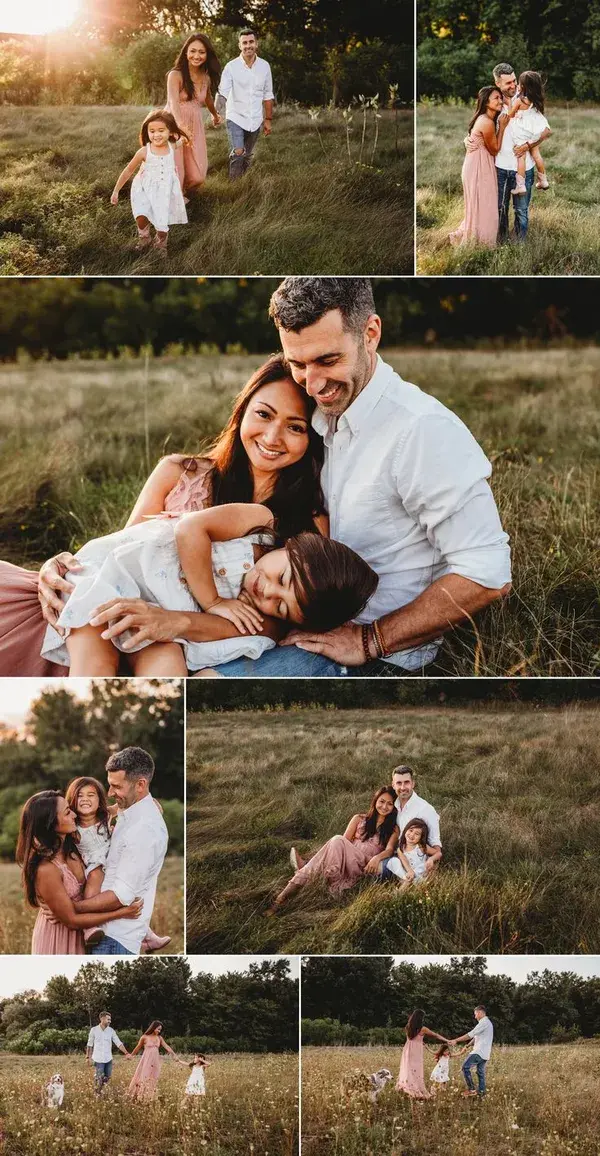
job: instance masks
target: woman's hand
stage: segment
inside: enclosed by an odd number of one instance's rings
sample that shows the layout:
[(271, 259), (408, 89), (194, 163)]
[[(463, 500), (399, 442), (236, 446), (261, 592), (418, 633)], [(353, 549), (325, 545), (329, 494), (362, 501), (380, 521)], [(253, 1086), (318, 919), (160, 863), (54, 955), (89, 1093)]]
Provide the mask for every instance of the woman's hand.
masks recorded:
[(137, 896), (132, 902), (132, 903), (122, 908), (121, 913), (115, 913), (114, 919), (115, 918), (137, 919), (141, 914), (143, 906), (143, 900)]
[(228, 599), (222, 598), (218, 602), (207, 608), (206, 612), (222, 617), (233, 623), (242, 634), (249, 633), (253, 634), (261, 631), (263, 623), (263, 617), (255, 608), (238, 599)]
[(214, 113), (212, 117), (213, 128), (218, 128), (223, 122), (221, 117), (218, 113)]
[(121, 644), (125, 651), (130, 650), (145, 641), (155, 642), (172, 641), (181, 635), (187, 620), (185, 616), (173, 611), (167, 611), (139, 599), (116, 598), (97, 607), (90, 623), (95, 626), (106, 626), (101, 637), (111, 640), (129, 630), (133, 632), (132, 637)]
[(378, 874), (379, 867), (381, 862), (379, 856), (374, 856), (369, 860), (364, 869), (364, 873), (367, 874), (374, 875)]
[(81, 571), (85, 568), (70, 552), (62, 552), (51, 558), (43, 564), (39, 572), (38, 587), (38, 596), (41, 606), (44, 620), (51, 626), (55, 626), (59, 616), (64, 608), (64, 602), (56, 592), (61, 591), (69, 596), (75, 587), (63, 577), (69, 571)]

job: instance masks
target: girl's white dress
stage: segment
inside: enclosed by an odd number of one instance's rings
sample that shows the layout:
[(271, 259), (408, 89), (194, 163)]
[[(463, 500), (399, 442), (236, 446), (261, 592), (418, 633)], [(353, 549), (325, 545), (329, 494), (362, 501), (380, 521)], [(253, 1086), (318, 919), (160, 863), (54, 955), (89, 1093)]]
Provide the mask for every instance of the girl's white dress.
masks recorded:
[[(403, 853), (415, 874), (414, 882), (417, 883), (426, 876), (425, 866), (427, 861), (427, 855), (419, 845), (416, 849), (403, 851)], [(398, 857), (394, 856), (387, 864), (388, 869), (400, 879), (405, 879), (407, 874), (403, 865)]]
[(131, 209), (134, 217), (146, 216), (157, 231), (167, 232), (170, 225), (187, 223), (188, 219), (181, 186), (175, 164), (175, 149), (170, 141), (168, 154), (158, 155), (153, 153), (150, 144), (146, 144), (146, 157), (140, 169), (133, 179), (131, 186)]
[(205, 1078), (203, 1065), (194, 1065), (186, 1085), (185, 1092), (186, 1095), (205, 1095)]
[[(84, 568), (82, 572), (68, 572), (67, 579), (75, 586), (56, 624), (66, 632), (63, 638), (52, 625), (47, 627), (41, 654), (50, 661), (69, 666), (70, 662), (65, 640), (70, 630), (88, 624), (98, 606), (115, 598), (138, 598), (167, 610), (186, 612), (202, 611), (189, 590), (179, 562), (175, 538), (175, 528), (178, 519), (157, 517), (89, 542), (75, 555)], [(254, 566), (253, 545), (260, 541), (261, 535), (250, 535), (246, 537), (212, 544), (212, 564), (214, 581), (219, 595), (225, 598), (236, 598), (240, 592), (244, 574)], [(257, 635), (241, 635), (212, 642), (192, 642), (176, 639), (182, 646), (188, 668), (194, 670), (223, 663), (244, 656), (255, 659), (276, 644), (270, 638)], [(111, 641), (122, 651), (127, 633)], [(133, 649), (139, 650), (151, 643), (143, 642)]]
[(518, 111), (512, 121), (512, 133), (513, 143), (516, 147), (522, 145), (538, 138), (545, 129), (550, 127), (548, 122), (545, 116), (533, 107)]
[(76, 826), (80, 837), (78, 847), (84, 864), (86, 879), (97, 866), (105, 868), (110, 844), (110, 835), (104, 824), (98, 823), (88, 827)]
[(435, 1083), (442, 1084), (449, 1081), (449, 1056), (446, 1055), (441, 1057), (432, 1071), (430, 1077), (430, 1081)]

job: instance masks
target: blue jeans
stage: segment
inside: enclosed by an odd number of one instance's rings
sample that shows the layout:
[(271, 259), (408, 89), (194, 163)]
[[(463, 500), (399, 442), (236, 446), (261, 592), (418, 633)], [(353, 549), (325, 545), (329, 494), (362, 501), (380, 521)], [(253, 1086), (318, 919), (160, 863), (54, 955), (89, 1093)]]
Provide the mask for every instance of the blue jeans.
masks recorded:
[(475, 1091), (474, 1083), (471, 1072), (471, 1067), (476, 1067), (478, 1083), (478, 1095), (483, 1096), (486, 1092), (485, 1069), (487, 1061), (476, 1053), (470, 1053), (463, 1063), (462, 1070), (467, 1087), (469, 1091)]
[[(250, 166), (253, 152), (261, 131), (260, 127), (252, 132), (244, 129), (233, 121), (227, 119), (226, 124), (230, 147), (229, 162), (229, 177), (233, 180), (243, 176)], [(238, 155), (235, 150), (243, 150)]]
[(89, 954), (96, 955), (133, 955), (136, 954), (128, 950), (120, 943), (115, 939), (107, 935), (98, 943), (91, 946)]
[(526, 171), (525, 179), (527, 194), (515, 195), (513, 191), (516, 185), (517, 171), (497, 168), (499, 224), (499, 238), (501, 242), (507, 240), (509, 235), (509, 227), (508, 220), (511, 195), (514, 215), (514, 233), (515, 239), (521, 242), (525, 240), (528, 228), (529, 210), (535, 176), (535, 166)]
[(381, 676), (396, 677), (410, 673), (397, 666), (378, 660), (358, 666), (349, 667), (343, 666), (324, 656), (304, 650), (296, 646), (279, 646), (265, 652), (259, 659), (240, 658), (220, 665), (214, 668), (220, 675), (230, 678), (246, 677), (267, 678), (317, 678), (354, 676), (359, 677)]
[(110, 1061), (101, 1063), (99, 1062), (94, 1062), (95, 1076), (95, 1086), (97, 1091), (101, 1091), (103, 1086), (111, 1079), (113, 1062), (112, 1059)]

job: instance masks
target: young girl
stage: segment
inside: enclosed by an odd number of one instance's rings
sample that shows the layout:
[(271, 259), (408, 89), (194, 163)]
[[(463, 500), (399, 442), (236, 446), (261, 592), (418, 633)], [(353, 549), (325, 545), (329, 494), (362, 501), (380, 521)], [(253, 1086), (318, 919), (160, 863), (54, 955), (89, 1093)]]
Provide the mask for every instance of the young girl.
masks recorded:
[(392, 858), (387, 864), (387, 868), (400, 879), (405, 887), (412, 883), (420, 883), (426, 876), (426, 865), (428, 860), (437, 861), (441, 858), (441, 848), (428, 846), (428, 827), (424, 820), (414, 819), (409, 823), (400, 836), (398, 844), (397, 858)]
[(204, 1096), (206, 1094), (204, 1068), (210, 1065), (211, 1061), (208, 1061), (204, 1055), (200, 1053), (196, 1053), (192, 1062), (178, 1061), (183, 1066), (191, 1069), (184, 1093), (186, 1097)]
[[(115, 675), (118, 669), (119, 650), (132, 654), (134, 674), (185, 676), (188, 668), (194, 670), (244, 655), (256, 657), (273, 644), (271, 639), (259, 636), (265, 615), (317, 631), (330, 630), (357, 616), (377, 587), (377, 577), (369, 565), (347, 547), (313, 532), (291, 537), (283, 548), (274, 548), (273, 515), (265, 505), (238, 503), (201, 510), (178, 518), (153, 518), (88, 543), (75, 555), (84, 568), (68, 574), (75, 587), (56, 626), (47, 628), (41, 654), (52, 661), (69, 666), (71, 675)], [(199, 609), (233, 623), (239, 635), (232, 640), (229, 628), (219, 637), (231, 643), (178, 641), (155, 643), (127, 641), (127, 634), (110, 638), (93, 623), (93, 615), (100, 605), (121, 598), (139, 598), (182, 615), (181, 634), (185, 633), (186, 615)]]
[[(102, 784), (94, 778), (82, 776), (72, 781), (68, 786), (65, 796), (68, 805), (75, 813), (77, 817), (78, 849), (84, 864), (86, 881), (83, 897), (88, 898), (100, 894), (111, 838), (110, 826), (117, 813), (117, 805), (109, 806), (106, 792)], [(149, 928), (141, 947), (149, 952), (166, 947), (170, 941), (170, 936), (159, 937)], [(84, 931), (84, 940), (89, 945), (99, 942), (106, 934), (100, 927), (93, 927)]]
[[(536, 183), (536, 188), (545, 190), (549, 188), (545, 166), (538, 144), (531, 144), (532, 138), (537, 139), (546, 128), (550, 132), (550, 125), (544, 115), (544, 89), (542, 79), (539, 73), (527, 70), (519, 76), (517, 98), (508, 115), (513, 121), (513, 141), (515, 146), (529, 145), (528, 150), (534, 160), (538, 176)], [(526, 194), (527, 190), (525, 181), (526, 167), (526, 152), (517, 159), (517, 173), (515, 194), (520, 195)]]
[(457, 1058), (469, 1050), (470, 1044), (458, 1051), (450, 1052), (450, 1047), (448, 1043), (442, 1043), (434, 1054), (437, 1062), (430, 1075), (430, 1082), (434, 1085), (433, 1092), (438, 1088), (444, 1088), (449, 1082), (449, 1067), (450, 1059)]
[[(166, 255), (169, 226), (173, 224), (187, 224), (188, 220), (182, 190), (175, 163), (175, 151), (188, 142), (187, 134), (179, 128), (171, 112), (158, 110), (148, 114), (142, 125), (140, 135), (141, 146), (120, 175), (111, 196), (111, 204), (117, 205), (120, 190), (129, 179), (134, 176), (131, 187), (131, 206), (138, 230), (137, 250), (144, 250), (153, 244), (156, 249)], [(150, 231), (151, 224), (156, 232), (153, 243)], [(142, 164), (142, 169), (134, 175)]]

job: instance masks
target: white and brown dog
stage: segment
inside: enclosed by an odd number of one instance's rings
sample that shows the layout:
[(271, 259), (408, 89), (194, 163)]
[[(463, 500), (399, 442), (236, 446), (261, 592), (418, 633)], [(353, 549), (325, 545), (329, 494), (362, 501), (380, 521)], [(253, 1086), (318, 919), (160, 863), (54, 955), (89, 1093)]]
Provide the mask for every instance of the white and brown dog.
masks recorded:
[(348, 1100), (353, 1094), (367, 1093), (369, 1100), (373, 1103), (377, 1102), (378, 1097), (388, 1082), (393, 1079), (391, 1071), (386, 1068), (382, 1068), (370, 1075), (358, 1069), (346, 1074), (343, 1078), (342, 1083), (343, 1092)]
[(64, 1082), (61, 1074), (55, 1073), (51, 1078), (43, 1090), (43, 1098), (45, 1106), (52, 1109), (57, 1109), (62, 1106), (64, 1098)]

